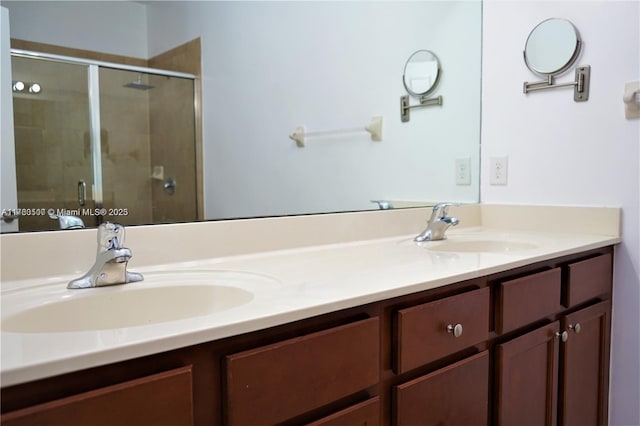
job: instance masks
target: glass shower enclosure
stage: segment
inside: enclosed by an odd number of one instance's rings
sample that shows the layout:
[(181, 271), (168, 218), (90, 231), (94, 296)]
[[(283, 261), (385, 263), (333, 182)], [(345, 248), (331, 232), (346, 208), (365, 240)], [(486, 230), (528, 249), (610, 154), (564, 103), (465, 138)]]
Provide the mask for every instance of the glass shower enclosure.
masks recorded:
[(17, 186), (20, 230), (48, 230), (78, 226), (77, 220), (65, 221), (59, 217), (72, 216), (79, 218), (86, 227), (96, 226), (104, 221), (114, 221), (127, 225), (192, 221), (198, 219), (197, 207), (198, 203), (195, 115), (195, 75), (11, 49)]

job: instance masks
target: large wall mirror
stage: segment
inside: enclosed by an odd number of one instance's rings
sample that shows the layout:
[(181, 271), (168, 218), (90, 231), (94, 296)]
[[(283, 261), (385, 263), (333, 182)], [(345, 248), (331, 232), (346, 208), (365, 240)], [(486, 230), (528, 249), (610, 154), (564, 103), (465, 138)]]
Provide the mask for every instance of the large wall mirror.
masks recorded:
[[(396, 208), (444, 201), (479, 202), (481, 51), (481, 1), (378, 2), (176, 1), (113, 2), (1, 1), (9, 11), (12, 42), (21, 46), (42, 45), (82, 53), (91, 51), (136, 65), (139, 59), (149, 66), (198, 75), (195, 85), (180, 77), (113, 69), (100, 74), (101, 105), (111, 105), (114, 112), (101, 120), (104, 208), (128, 214), (113, 218), (125, 224), (159, 223), (370, 210), (379, 209), (379, 199)], [(45, 117), (29, 118), (24, 114), (44, 110), (53, 90), (44, 84), (39, 98), (14, 93), (15, 135), (28, 133), (41, 145), (15, 146), (19, 163), (39, 156), (28, 175), (38, 181), (29, 195), (48, 208), (49, 184), (65, 185), (58, 195), (68, 201), (65, 207), (72, 210), (81, 195), (91, 200), (93, 180), (77, 178), (92, 153), (86, 130), (78, 125), (72, 131), (55, 128), (63, 115), (85, 125), (88, 113), (73, 106), (58, 105)], [(404, 89), (403, 73), (407, 57), (424, 48), (436, 52), (446, 72), (439, 78), (438, 89), (447, 92), (447, 104), (404, 125), (398, 116), (397, 97)], [(384, 117), (383, 141), (373, 143), (366, 132), (316, 138), (300, 150), (289, 138), (290, 131), (300, 125), (319, 130), (347, 128), (366, 124), (374, 116)], [(70, 87), (66, 93), (88, 91), (85, 74), (63, 62), (44, 66), (45, 81), (62, 65), (60, 81)], [(182, 56), (152, 63), (180, 46), (190, 46), (197, 39), (198, 72), (181, 69)], [(471, 185), (456, 185), (455, 164), (459, 158), (470, 159), (472, 174)], [(59, 222), (47, 217), (37, 229), (57, 229)], [(43, 143), (47, 137), (60, 140), (60, 150)], [(35, 69), (24, 61), (13, 69)], [(195, 100), (195, 116), (185, 116)], [(74, 146), (73, 159), (63, 147)], [(184, 140), (191, 140), (192, 148), (182, 148)], [(51, 164), (53, 156), (61, 157), (61, 163)], [(34, 121), (51, 127), (33, 128)], [(131, 139), (119, 139), (126, 129)], [(164, 135), (163, 143), (153, 138)]]

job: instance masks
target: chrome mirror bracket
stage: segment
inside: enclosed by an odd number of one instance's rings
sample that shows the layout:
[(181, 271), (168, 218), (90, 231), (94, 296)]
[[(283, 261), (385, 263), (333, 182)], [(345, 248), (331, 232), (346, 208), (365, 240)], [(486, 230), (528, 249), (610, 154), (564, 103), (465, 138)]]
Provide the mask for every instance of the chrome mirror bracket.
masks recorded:
[(414, 105), (410, 105), (409, 95), (401, 96), (401, 122), (410, 122), (410, 110), (416, 108), (421, 108), (429, 106), (442, 105), (443, 103), (443, 99), (442, 95), (429, 99), (425, 97), (420, 97), (420, 104)]
[(564, 87), (574, 87), (574, 102), (584, 102), (589, 99), (590, 85), (590, 66), (587, 65), (576, 68), (575, 75), (575, 81), (566, 83), (554, 84), (553, 80), (553, 76), (549, 75), (547, 80), (538, 82), (525, 82), (523, 86), (523, 93), (527, 94), (528, 92)]

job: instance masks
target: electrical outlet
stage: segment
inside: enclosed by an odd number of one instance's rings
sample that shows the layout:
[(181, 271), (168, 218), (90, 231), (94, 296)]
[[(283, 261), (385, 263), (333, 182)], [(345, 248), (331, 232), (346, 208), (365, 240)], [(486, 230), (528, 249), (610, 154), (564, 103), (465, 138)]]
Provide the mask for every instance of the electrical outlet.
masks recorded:
[(490, 185), (507, 185), (508, 169), (508, 157), (504, 156), (505, 157), (490, 157)]
[(470, 157), (465, 157), (463, 158), (457, 158), (455, 161), (455, 175), (456, 185), (471, 185), (471, 161)]

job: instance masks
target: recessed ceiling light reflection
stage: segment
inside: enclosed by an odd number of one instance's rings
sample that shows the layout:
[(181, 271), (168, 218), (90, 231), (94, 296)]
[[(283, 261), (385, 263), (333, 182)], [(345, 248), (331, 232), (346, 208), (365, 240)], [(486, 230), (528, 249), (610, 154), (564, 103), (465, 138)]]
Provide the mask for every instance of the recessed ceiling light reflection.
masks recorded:
[(23, 82), (21, 81), (15, 81), (13, 84), (13, 91), (15, 91), (19, 92), (24, 90), (25, 86)]

